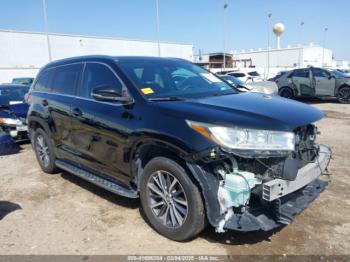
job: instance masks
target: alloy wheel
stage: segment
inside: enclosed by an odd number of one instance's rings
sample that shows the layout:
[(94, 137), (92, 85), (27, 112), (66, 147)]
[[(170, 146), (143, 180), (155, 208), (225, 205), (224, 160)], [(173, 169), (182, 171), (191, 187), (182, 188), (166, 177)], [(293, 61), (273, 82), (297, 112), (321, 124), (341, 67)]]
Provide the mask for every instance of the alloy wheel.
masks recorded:
[(43, 136), (41, 134), (37, 136), (36, 141), (36, 149), (39, 159), (39, 160), (44, 167), (48, 167), (50, 163), (50, 157), (49, 148)]
[(350, 87), (344, 87), (340, 89), (338, 95), (338, 100), (343, 103), (350, 103)]
[(188, 204), (186, 194), (183, 188), (178, 179), (173, 176), (173, 175), (166, 171), (155, 171), (150, 177), (147, 184), (147, 191), (148, 203), (153, 213), (158, 220), (165, 226), (169, 228), (174, 228), (181, 227), (184, 223), (187, 217), (188, 213)]

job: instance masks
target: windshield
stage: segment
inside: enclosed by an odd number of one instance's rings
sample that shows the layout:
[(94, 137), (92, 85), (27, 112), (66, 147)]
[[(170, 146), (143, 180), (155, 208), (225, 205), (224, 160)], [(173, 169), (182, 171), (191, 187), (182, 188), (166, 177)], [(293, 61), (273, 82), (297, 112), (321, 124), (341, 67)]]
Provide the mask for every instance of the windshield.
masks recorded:
[(14, 78), (12, 81), (13, 84), (18, 84), (31, 85), (34, 79), (32, 78)]
[(344, 73), (337, 70), (328, 70), (337, 78), (348, 78), (349, 76)]
[(251, 76), (260, 76), (260, 74), (258, 72), (254, 71), (247, 73)]
[(144, 96), (150, 99), (173, 97), (186, 99), (187, 98), (197, 98), (215, 95), (233, 94), (238, 93), (232, 87), (213, 74), (200, 67), (188, 62), (180, 60), (168, 60), (164, 59), (164, 60), (121, 62), (119, 64), (121, 68), (134, 82)]
[(28, 92), (29, 88), (24, 86), (25, 87), (6, 86), (0, 86), (0, 105), (9, 105), (18, 103), (22, 103), (24, 101), (24, 97), (27, 92)]

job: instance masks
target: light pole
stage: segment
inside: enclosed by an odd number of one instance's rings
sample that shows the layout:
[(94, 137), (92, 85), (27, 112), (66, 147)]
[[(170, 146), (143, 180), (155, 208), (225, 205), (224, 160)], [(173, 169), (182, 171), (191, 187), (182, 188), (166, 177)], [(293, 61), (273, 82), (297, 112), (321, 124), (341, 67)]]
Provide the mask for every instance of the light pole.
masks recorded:
[(324, 29), (323, 44), (322, 60), (322, 64), (321, 67), (325, 66), (324, 65), (325, 48), (326, 34), (328, 30), (328, 29), (326, 26)]
[(226, 34), (227, 28), (226, 28), (227, 26), (226, 11), (228, 7), (228, 5), (226, 2), (224, 5), (224, 28), (223, 26), (224, 32), (224, 48), (223, 52), (224, 50), (223, 59), (223, 66), (225, 72), (226, 70), (226, 43), (227, 39)]
[(160, 27), (159, 10), (159, 0), (156, 0), (156, 16), (157, 32), (158, 48), (158, 54), (159, 58), (161, 56), (160, 41)]
[(270, 64), (270, 37), (271, 21), (272, 13), (269, 13), (268, 16), (268, 31), (267, 48), (267, 71), (266, 80), (269, 76)]
[(43, 0), (42, 2), (43, 8), (44, 24), (46, 33), (47, 43), (49, 59), (49, 63), (50, 62), (52, 61), (51, 46), (50, 39), (48, 31), (48, 26), (47, 9), (46, 0)]
[(301, 46), (299, 48), (299, 67), (300, 69), (302, 65), (301, 64), (301, 49), (303, 45), (302, 44), (302, 39), (303, 27), (305, 23), (303, 22), (300, 23), (300, 28), (299, 41)]

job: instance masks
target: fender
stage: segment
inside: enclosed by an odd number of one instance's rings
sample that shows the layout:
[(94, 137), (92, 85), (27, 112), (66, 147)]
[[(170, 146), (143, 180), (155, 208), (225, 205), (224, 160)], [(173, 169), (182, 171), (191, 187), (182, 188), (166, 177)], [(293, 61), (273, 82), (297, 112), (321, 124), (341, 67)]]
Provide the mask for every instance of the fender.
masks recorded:
[(130, 162), (130, 169), (134, 184), (135, 184), (139, 190), (140, 179), (143, 173), (143, 169), (145, 165), (139, 157), (139, 155), (143, 148), (150, 146), (154, 146), (160, 149), (160, 153), (162, 149), (167, 152), (171, 152), (171, 154), (177, 156), (185, 162), (191, 161), (191, 157), (193, 156), (191, 149), (187, 147), (181, 142), (174, 138), (154, 134), (150, 134), (150, 135), (144, 138), (140, 137), (134, 142), (131, 148), (127, 154), (127, 159), (123, 160), (129, 162)]
[(49, 126), (47, 122), (41, 118), (36, 116), (28, 116), (27, 119), (27, 123), (30, 130), (30, 128), (32, 123), (37, 123), (41, 126), (42, 126), (45, 132), (50, 136), (51, 136), (52, 131)]

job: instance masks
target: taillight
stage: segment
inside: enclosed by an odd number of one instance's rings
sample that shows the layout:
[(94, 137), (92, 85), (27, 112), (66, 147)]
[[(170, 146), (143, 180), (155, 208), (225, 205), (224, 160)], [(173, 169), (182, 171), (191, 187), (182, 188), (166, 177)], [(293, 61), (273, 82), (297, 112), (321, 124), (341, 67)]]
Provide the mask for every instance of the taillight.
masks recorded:
[(29, 100), (31, 95), (29, 92), (24, 95), (24, 99), (25, 103), (29, 103)]

